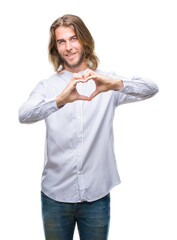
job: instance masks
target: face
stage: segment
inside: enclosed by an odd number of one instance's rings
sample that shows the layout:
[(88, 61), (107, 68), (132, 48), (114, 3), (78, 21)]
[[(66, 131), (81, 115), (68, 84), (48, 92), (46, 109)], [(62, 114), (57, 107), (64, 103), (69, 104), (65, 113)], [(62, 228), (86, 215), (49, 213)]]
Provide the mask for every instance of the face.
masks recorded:
[(75, 34), (74, 30), (70, 27), (58, 27), (55, 31), (56, 41), (58, 52), (60, 57), (63, 61), (65, 70), (73, 72), (78, 72), (83, 70), (87, 68), (86, 59), (85, 61), (84, 53), (83, 49), (80, 43)]

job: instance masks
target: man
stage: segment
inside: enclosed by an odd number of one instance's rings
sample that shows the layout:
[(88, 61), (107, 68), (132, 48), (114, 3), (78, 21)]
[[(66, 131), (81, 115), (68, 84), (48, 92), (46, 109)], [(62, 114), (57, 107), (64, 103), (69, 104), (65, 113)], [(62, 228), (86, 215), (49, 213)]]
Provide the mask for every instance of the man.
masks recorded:
[(113, 146), (113, 120), (115, 108), (121, 104), (143, 100), (154, 96), (158, 91), (158, 87), (154, 82), (138, 77), (134, 77), (130, 79), (118, 76), (113, 72), (107, 73), (97, 69), (98, 65), (98, 59), (94, 52), (94, 41), (89, 31), (83, 22), (79, 17), (72, 15), (65, 15), (55, 21), (51, 26), (50, 30), (49, 53), (49, 58), (55, 69), (56, 73), (47, 79), (40, 81), (31, 93), (27, 101), (23, 104), (19, 110), (19, 121), (22, 123), (33, 123), (45, 119), (46, 125), (46, 135), (45, 158), (44, 167), (42, 175), (41, 191), (42, 213), (45, 238), (48, 240), (72, 240), (76, 221), (81, 240), (99, 240), (108, 239), (108, 235), (110, 220), (110, 190), (120, 183)]

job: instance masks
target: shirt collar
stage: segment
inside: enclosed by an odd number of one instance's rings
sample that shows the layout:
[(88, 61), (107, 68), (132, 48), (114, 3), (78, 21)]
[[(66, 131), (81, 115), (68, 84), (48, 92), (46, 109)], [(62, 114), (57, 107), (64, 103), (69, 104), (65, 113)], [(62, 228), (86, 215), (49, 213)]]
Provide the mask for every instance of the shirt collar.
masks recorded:
[[(72, 75), (75, 73), (68, 71), (64, 69), (63, 71), (64, 73), (70, 75), (68, 74)], [(78, 72), (78, 74), (82, 74), (83, 73), (88, 69), (90, 68), (87, 68), (82, 71)]]
[[(63, 76), (63, 77), (66, 82), (70, 81), (71, 78), (74, 73), (66, 70), (64, 70), (61, 72), (61, 76)], [(78, 74), (82, 74), (88, 69), (90, 68), (86, 68), (85, 70), (78, 72)]]

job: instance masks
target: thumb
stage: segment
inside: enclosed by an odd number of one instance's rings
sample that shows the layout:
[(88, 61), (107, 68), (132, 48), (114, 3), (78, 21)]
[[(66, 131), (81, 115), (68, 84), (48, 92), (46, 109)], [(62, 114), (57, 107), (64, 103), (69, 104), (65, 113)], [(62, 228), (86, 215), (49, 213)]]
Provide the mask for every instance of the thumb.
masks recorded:
[(90, 97), (85, 96), (83, 95), (79, 95), (78, 101), (79, 100), (85, 100), (90, 101)]
[(99, 94), (100, 93), (96, 90), (90, 95), (89, 99), (90, 98), (91, 101), (95, 96)]

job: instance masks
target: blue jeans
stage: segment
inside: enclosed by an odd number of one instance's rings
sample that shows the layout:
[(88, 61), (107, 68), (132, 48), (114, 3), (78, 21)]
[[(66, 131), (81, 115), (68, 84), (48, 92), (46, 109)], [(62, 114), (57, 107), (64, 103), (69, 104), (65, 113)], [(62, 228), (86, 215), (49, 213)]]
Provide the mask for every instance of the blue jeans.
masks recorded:
[(77, 221), (78, 231), (80, 236), (80, 240), (107, 240), (108, 236), (110, 221), (110, 193), (104, 197), (98, 200), (91, 202), (68, 203), (60, 202), (54, 200), (48, 197), (41, 191), (42, 215), (43, 223), (45, 238), (47, 240), (73, 240), (75, 225)]

